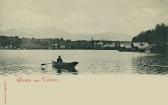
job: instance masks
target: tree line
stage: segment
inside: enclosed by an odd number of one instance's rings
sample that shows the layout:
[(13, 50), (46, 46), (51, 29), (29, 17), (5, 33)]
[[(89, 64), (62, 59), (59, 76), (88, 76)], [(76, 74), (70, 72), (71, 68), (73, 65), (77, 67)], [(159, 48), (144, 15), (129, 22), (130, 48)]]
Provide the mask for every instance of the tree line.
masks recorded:
[(79, 40), (73, 41), (69, 39), (57, 38), (45, 38), (41, 39), (31, 38), (21, 38), (17, 36), (4, 36), (0, 35), (0, 49), (102, 49), (103, 45), (108, 44), (110, 44), (116, 41), (110, 41), (96, 40), (90, 39), (92, 40)]
[(159, 44), (168, 42), (168, 25), (167, 25), (163, 23), (159, 24), (157, 24), (154, 29), (149, 30), (145, 31), (143, 31), (137, 35), (138, 36), (133, 37), (132, 41), (135, 42), (148, 42), (150, 44)]

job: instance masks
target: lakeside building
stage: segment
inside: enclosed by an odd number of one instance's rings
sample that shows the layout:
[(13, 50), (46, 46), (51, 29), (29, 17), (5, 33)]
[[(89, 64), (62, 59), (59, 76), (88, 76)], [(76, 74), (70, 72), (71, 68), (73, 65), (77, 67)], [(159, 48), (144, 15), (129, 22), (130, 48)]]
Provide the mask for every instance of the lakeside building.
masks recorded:
[(96, 41), (95, 43), (94, 41), (94, 49), (103, 49), (104, 44), (102, 44), (104, 43), (100, 41)]
[(114, 42), (110, 44), (107, 44), (103, 45), (103, 50), (116, 50), (117, 48), (117, 46), (115, 42)]
[(119, 51), (132, 51), (132, 46), (130, 41), (123, 41), (119, 43), (118, 48)]
[(132, 45), (132, 50), (134, 51), (141, 52), (145, 52), (149, 50), (151, 46), (150, 47), (149, 43), (145, 42), (133, 42)]

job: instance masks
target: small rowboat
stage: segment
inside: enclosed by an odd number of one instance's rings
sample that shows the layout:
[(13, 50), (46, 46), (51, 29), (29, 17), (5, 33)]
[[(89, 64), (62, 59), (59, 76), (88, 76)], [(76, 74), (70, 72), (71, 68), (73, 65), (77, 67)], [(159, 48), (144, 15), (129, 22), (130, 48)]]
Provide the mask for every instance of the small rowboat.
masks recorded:
[(58, 69), (63, 69), (70, 70), (74, 70), (76, 65), (78, 64), (78, 62), (74, 62), (66, 63), (67, 62), (59, 63), (55, 62), (57, 61), (52, 61), (52, 67)]

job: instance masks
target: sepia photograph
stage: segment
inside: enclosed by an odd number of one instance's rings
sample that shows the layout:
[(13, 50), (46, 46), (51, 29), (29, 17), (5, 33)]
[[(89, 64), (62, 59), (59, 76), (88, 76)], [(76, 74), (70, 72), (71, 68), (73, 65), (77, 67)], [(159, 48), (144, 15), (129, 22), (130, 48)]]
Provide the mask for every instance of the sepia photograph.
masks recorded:
[(168, 105), (168, 102), (166, 101), (168, 85), (165, 84), (168, 79), (168, 0), (0, 0), (0, 78), (0, 104), (5, 105)]

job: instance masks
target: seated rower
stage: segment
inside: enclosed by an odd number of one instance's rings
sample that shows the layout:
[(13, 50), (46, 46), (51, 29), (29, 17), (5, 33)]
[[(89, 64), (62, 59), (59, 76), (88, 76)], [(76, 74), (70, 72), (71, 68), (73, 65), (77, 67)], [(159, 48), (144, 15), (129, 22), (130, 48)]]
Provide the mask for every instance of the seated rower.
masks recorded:
[(62, 56), (58, 56), (57, 61), (57, 63), (63, 63), (63, 61), (61, 57)]

